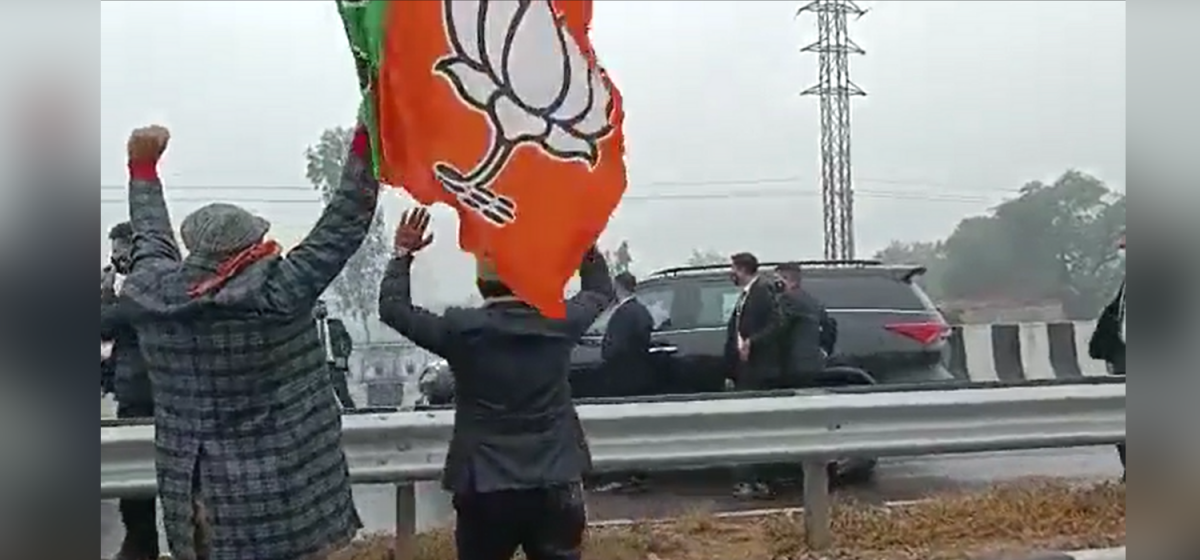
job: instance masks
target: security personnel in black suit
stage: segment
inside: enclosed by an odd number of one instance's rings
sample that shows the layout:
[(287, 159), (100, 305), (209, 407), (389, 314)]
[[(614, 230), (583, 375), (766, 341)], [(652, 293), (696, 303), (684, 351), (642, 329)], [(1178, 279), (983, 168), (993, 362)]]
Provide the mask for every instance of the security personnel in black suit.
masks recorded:
[(1124, 327), (1126, 317), (1125, 302), (1126, 285), (1123, 281), (1117, 293), (1106, 306), (1099, 317), (1095, 330), (1089, 342), (1089, 354), (1091, 358), (1108, 362), (1112, 374), (1124, 376), (1126, 371), (1126, 345)]
[(779, 304), (782, 321), (780, 344), (781, 366), (786, 385), (790, 387), (802, 387), (814, 384), (826, 368), (828, 357), (833, 353), (837, 339), (837, 323), (829, 314), (822, 303), (802, 288), (802, 273), (799, 265), (788, 263), (777, 267), (776, 272), (782, 283), (782, 289), (779, 295)]
[(742, 290), (727, 325), (725, 354), (735, 386), (739, 390), (767, 390), (776, 388), (781, 381), (781, 370), (777, 350), (780, 315), (770, 279), (760, 278), (758, 259), (750, 253), (739, 253), (731, 257), (731, 275), (734, 282)]
[(650, 360), (650, 350), (654, 321), (648, 310), (634, 295), (637, 283), (636, 278), (628, 272), (621, 272), (614, 279), (621, 300), (613, 311), (604, 334), (601, 349), (603, 364), (602, 371), (607, 382), (610, 396), (635, 396), (643, 394), (652, 386), (654, 378), (653, 366)]
[[(735, 388), (740, 391), (769, 390), (783, 387), (782, 371), (779, 357), (778, 338), (781, 320), (774, 287), (771, 279), (760, 277), (758, 259), (750, 253), (739, 253), (731, 256), (731, 278), (741, 291), (727, 326), (725, 354)], [(763, 475), (753, 469), (736, 469), (733, 476), (740, 481), (735, 484), (734, 493), (736, 497), (758, 499), (770, 497), (773, 491)]]
[(607, 264), (595, 246), (587, 251), (579, 268), (581, 291), (567, 301), (564, 319), (548, 318), (515, 295), (499, 278), (488, 261), (479, 260), (476, 283), (484, 302), (480, 308), (452, 308), (439, 315), (412, 304), (410, 270), (415, 254), (433, 241), (427, 234), (429, 215), (424, 208), (405, 213), (395, 236), (395, 256), (388, 265), (380, 290), (380, 320), (420, 347), (445, 359), (454, 374), (454, 430), (443, 473), (442, 486), (452, 493), (456, 516), (456, 545), (459, 560), (508, 560), (520, 549), (529, 560), (579, 560), (587, 520), (581, 479), (592, 465), (586, 439), (571, 396), (569, 377), (571, 352), (586, 331), (615, 298)]
[(331, 383), (334, 388), (335, 394), (343, 408), (347, 410), (352, 410), (357, 407), (348, 388), (349, 368), (349, 358), (353, 350), (353, 342), (344, 324), (340, 319), (328, 317), (327, 307), (324, 301), (318, 301), (314, 309), (314, 318), (317, 322), (320, 338), (325, 347)]
[[(1089, 354), (1091, 358), (1107, 362), (1112, 374), (1124, 376), (1126, 372), (1126, 335), (1125, 331), (1126, 315), (1126, 283), (1122, 282), (1118, 292), (1102, 312), (1098, 320), (1093, 334), (1089, 342)], [(1126, 445), (1123, 443), (1118, 445), (1119, 456), (1123, 467), (1126, 467)], [(1119, 246), (1121, 253), (1125, 252), (1125, 242), (1123, 234)]]

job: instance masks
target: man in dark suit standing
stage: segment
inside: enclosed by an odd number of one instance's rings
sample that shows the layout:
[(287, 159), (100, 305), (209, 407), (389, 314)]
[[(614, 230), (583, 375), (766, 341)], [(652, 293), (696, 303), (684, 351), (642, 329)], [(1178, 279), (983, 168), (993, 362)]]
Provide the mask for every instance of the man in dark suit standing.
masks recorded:
[[(734, 283), (742, 289), (728, 322), (725, 352), (734, 386), (740, 391), (769, 390), (781, 387), (781, 372), (777, 337), (780, 324), (780, 316), (773, 288), (769, 280), (760, 277), (758, 259), (750, 253), (739, 253), (731, 256), (731, 275)], [(743, 498), (768, 498), (774, 493), (762, 476), (744, 469), (737, 469), (735, 477), (742, 480), (735, 485), (734, 495)]]
[[(1091, 358), (1106, 361), (1112, 374), (1124, 376), (1126, 371), (1126, 283), (1122, 282), (1118, 292), (1102, 312), (1089, 343), (1089, 354)], [(1123, 443), (1117, 446), (1123, 469), (1126, 465), (1126, 445)], [(1119, 250), (1123, 258), (1125, 249), (1125, 238), (1123, 233), (1119, 242)]]
[(636, 278), (628, 272), (621, 272), (614, 279), (620, 300), (613, 312), (603, 338), (601, 350), (604, 374), (611, 382), (611, 396), (636, 396), (651, 383), (653, 374), (650, 358), (650, 348), (654, 321), (648, 310), (634, 295), (637, 283)]
[(592, 463), (585, 436), (572, 399), (569, 378), (571, 351), (586, 331), (615, 298), (607, 263), (594, 245), (584, 256), (579, 268), (581, 291), (567, 301), (564, 319), (548, 318), (522, 300), (499, 278), (490, 262), (478, 260), (476, 285), (485, 302), (478, 308), (449, 308), (441, 315), (412, 304), (410, 271), (415, 255), (431, 243), (428, 212), (421, 208), (404, 214), (394, 240), (395, 253), (381, 282), (379, 309), (381, 321), (422, 348), (445, 359), (454, 376), (454, 430), (443, 471), (442, 486), (452, 493), (456, 516), (455, 540), (459, 560), (503, 560), (513, 557), (519, 549), (531, 560), (579, 560), (587, 522), (582, 480)]
[(735, 284), (742, 289), (728, 322), (725, 355), (731, 366), (730, 373), (738, 390), (766, 390), (774, 388), (779, 382), (781, 373), (779, 365), (776, 336), (780, 325), (780, 315), (772, 288), (768, 280), (760, 278), (758, 259), (750, 253), (739, 253), (731, 257), (732, 277)]
[(799, 264), (786, 263), (775, 269), (783, 284), (783, 290), (779, 297), (779, 304), (782, 321), (780, 344), (781, 366), (786, 384), (791, 387), (808, 386), (817, 380), (826, 367), (826, 363), (836, 344), (837, 330), (836, 322), (830, 316), (822, 303), (802, 288), (802, 274)]

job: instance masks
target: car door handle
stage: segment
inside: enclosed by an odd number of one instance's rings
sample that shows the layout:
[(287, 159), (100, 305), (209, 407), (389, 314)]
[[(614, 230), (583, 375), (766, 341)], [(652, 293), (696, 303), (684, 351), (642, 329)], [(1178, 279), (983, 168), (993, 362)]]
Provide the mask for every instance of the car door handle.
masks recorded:
[(649, 353), (654, 354), (673, 354), (678, 352), (678, 347), (674, 346), (658, 346), (656, 347), (652, 347), (649, 349)]

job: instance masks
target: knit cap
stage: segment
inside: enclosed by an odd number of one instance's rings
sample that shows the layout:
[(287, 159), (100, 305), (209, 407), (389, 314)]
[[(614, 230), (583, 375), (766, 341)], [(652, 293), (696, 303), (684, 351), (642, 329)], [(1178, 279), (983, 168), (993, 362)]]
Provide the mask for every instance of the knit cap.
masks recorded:
[(255, 215), (238, 206), (226, 203), (211, 203), (196, 210), (187, 216), (182, 223), (180, 233), (184, 245), (190, 253), (206, 256), (225, 256), (237, 253), (263, 240), (270, 228), (270, 223), (265, 219)]

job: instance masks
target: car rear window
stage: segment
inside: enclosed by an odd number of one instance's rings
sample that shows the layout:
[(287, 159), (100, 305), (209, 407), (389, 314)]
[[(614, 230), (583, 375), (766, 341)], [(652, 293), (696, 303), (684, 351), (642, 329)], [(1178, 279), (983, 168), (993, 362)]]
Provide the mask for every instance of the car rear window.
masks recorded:
[(843, 309), (877, 309), (915, 311), (930, 309), (932, 305), (920, 290), (913, 285), (884, 275), (846, 275), (844, 276), (808, 276), (803, 281), (804, 288), (830, 310)]

